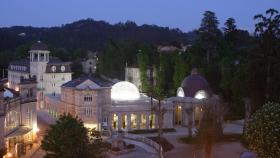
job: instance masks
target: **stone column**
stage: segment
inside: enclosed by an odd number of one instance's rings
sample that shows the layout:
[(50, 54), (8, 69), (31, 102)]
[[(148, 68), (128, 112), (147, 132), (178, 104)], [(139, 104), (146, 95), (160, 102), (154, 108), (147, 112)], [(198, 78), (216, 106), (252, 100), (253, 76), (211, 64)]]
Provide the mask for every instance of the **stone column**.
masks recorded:
[(149, 118), (149, 114), (147, 113), (145, 114), (146, 122), (145, 128), (148, 129), (149, 129), (149, 121), (150, 123)]
[(46, 54), (44, 52), (44, 61), (46, 61)]
[(137, 124), (136, 128), (139, 129), (140, 129), (141, 118), (141, 114), (137, 114), (137, 116), (136, 114), (137, 118), (136, 122)]
[(131, 114), (129, 112), (127, 115), (127, 129), (128, 131), (131, 130)]
[(112, 131), (111, 130), (113, 129), (112, 124), (112, 113), (109, 113), (107, 118), (108, 120), (107, 121), (108, 125), (107, 123), (108, 130)]
[(122, 114), (120, 113), (118, 113), (118, 130), (121, 130), (122, 126)]
[(158, 115), (157, 114), (153, 117), (155, 117), (155, 123), (154, 121), (155, 128), (158, 128)]
[(40, 53), (37, 53), (37, 60), (39, 63), (40, 59)]

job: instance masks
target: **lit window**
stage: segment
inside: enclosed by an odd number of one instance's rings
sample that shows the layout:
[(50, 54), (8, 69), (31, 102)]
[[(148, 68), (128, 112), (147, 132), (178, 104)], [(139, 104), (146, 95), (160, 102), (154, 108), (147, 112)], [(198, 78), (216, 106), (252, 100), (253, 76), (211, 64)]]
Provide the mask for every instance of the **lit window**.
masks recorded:
[(207, 98), (208, 95), (207, 94), (204, 90), (202, 90), (198, 91), (195, 95), (195, 98), (198, 99), (203, 99)]
[(177, 91), (177, 96), (180, 97), (185, 97), (184, 91), (183, 88), (179, 87)]

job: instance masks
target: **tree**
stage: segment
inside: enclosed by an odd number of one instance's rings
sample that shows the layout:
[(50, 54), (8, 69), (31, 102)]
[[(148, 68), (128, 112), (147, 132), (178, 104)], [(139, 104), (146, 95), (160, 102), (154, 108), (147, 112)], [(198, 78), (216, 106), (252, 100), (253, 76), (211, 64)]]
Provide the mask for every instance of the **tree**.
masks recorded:
[(79, 157), (88, 158), (92, 157), (95, 158), (103, 158), (105, 155), (106, 150), (107, 152), (107, 147), (102, 140), (98, 131), (92, 130), (88, 131), (88, 129), (84, 127), (83, 123), (80, 119), (73, 117), (69, 114), (64, 114), (58, 119), (54, 125), (51, 125), (49, 130), (47, 130), (47, 134), (45, 135), (41, 145), (42, 149), (46, 151), (46, 158), (54, 158), (58, 157), (63, 158), (75, 158)]
[(159, 66), (156, 71), (156, 84), (153, 89), (153, 97), (158, 100), (157, 104), (158, 105), (153, 107), (153, 111), (155, 111), (157, 116), (158, 116), (158, 137), (160, 142), (163, 134), (163, 125), (164, 115), (166, 111), (166, 109), (164, 108), (162, 108), (162, 101), (165, 95), (164, 94), (164, 88), (163, 90), (164, 82), (164, 69), (163, 58), (160, 54), (160, 61)]
[[(272, 99), (273, 97), (273, 92), (272, 88), (276, 85), (270, 81), (273, 81), (273, 77), (274, 67), (279, 66), (279, 57), (280, 31), (280, 15), (278, 11), (273, 9), (268, 9), (266, 13), (268, 17), (263, 16), (265, 15), (260, 15), (260, 14), (255, 16), (254, 19), (258, 19), (260, 21), (256, 24), (256, 28), (255, 31), (256, 35), (260, 37), (259, 43), (260, 42), (261, 52), (264, 56), (263, 55), (266, 65), (266, 85), (265, 89), (266, 95), (266, 99)], [(272, 89), (272, 94), (271, 92)]]
[(148, 92), (149, 86), (147, 75), (148, 65), (148, 57), (145, 52), (141, 52), (137, 54), (137, 58), (140, 75), (141, 87), (142, 92)]
[(280, 101), (280, 95), (279, 91), (280, 83), (278, 82), (280, 78), (280, 74), (278, 73), (280, 70), (280, 66), (279, 62), (280, 58), (280, 51), (279, 53), (280, 45), (280, 15), (278, 11), (273, 9), (266, 10), (266, 15), (262, 15), (260, 14), (255, 16), (254, 19), (259, 21), (255, 26), (255, 33), (257, 45), (252, 53), (250, 53), (249, 64), (249, 71), (251, 72), (249, 75), (251, 93), (251, 97), (252, 103), (256, 107), (253, 109), (258, 109), (264, 102), (269, 101)]
[(58, 157), (65, 158), (88, 157), (89, 153), (88, 152), (88, 146), (89, 142), (87, 134), (87, 130), (84, 126), (82, 121), (78, 119), (73, 117), (69, 114), (67, 115), (63, 115), (57, 120), (55, 125), (51, 125), (49, 130), (48, 130), (46, 135), (45, 135), (41, 145), (42, 149), (46, 151), (46, 157), (49, 158), (54, 158)]
[(225, 25), (224, 30), (225, 34), (231, 33), (235, 31), (236, 31), (236, 22), (234, 18), (228, 18), (225, 23)]
[(179, 87), (183, 79), (185, 78), (187, 69), (187, 65), (185, 64), (183, 59), (181, 58), (183, 58), (181, 54), (179, 54), (175, 56), (175, 61), (174, 72), (173, 79), (174, 87), (175, 89)]
[(209, 11), (205, 11), (205, 12), (203, 15), (203, 19), (202, 19), (200, 27), (198, 31), (199, 31), (199, 39), (198, 39), (201, 43), (202, 48), (205, 50), (206, 54), (206, 60), (208, 64), (210, 63), (211, 59), (216, 58), (217, 58), (218, 55), (217, 52), (218, 43), (222, 36), (222, 34), (218, 27), (219, 22), (214, 12)]
[(264, 104), (262, 108), (256, 111), (251, 118), (245, 130), (244, 137), (245, 141), (248, 145), (248, 148), (253, 151), (257, 153), (259, 157), (266, 158), (274, 158), (279, 157), (280, 153), (280, 104), (278, 103), (269, 102), (269, 103)]
[(202, 145), (204, 153), (204, 157), (207, 158), (211, 158), (212, 150), (214, 144), (223, 134), (222, 123), (222, 119), (224, 112), (224, 110), (221, 105), (217, 97), (212, 97), (205, 101), (204, 100), (203, 109), (203, 115), (201, 121), (201, 122), (197, 131), (197, 135), (199, 143), (200, 144)]

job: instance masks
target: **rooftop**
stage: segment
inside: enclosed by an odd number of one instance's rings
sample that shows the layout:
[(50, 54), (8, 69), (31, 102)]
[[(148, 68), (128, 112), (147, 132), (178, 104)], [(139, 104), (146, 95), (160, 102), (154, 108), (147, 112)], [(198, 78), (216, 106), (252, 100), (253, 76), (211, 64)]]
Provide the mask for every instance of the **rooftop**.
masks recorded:
[(48, 50), (47, 45), (41, 42), (42, 41), (38, 41), (32, 45), (30, 50)]
[[(97, 84), (99, 85), (97, 86), (104, 87), (111, 87), (113, 84), (114, 83), (110, 81), (105, 79), (100, 76), (96, 74), (93, 74), (89, 76), (85, 75), (82, 76), (78, 78), (72, 80), (62, 85), (62, 87), (72, 87), (72, 88), (76, 87), (86, 81), (89, 80)], [(89, 86), (88, 88), (90, 88)]]

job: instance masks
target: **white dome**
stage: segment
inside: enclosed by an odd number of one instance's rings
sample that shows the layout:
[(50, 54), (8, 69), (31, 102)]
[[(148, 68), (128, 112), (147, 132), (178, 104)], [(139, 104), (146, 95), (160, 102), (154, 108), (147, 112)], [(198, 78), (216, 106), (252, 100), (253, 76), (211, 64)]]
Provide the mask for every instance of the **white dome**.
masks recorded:
[(138, 88), (133, 84), (127, 81), (122, 81), (113, 85), (111, 91), (111, 99), (116, 100), (124, 101), (127, 100), (135, 100), (140, 98), (140, 96)]

